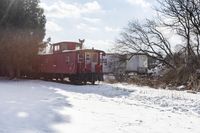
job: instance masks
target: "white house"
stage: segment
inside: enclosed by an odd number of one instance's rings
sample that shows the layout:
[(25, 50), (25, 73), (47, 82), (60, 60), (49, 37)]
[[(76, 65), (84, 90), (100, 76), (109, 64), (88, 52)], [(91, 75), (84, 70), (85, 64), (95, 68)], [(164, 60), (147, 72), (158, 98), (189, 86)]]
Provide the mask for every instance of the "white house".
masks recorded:
[(140, 73), (146, 73), (148, 68), (148, 56), (144, 55), (144, 54), (126, 55), (122, 55), (111, 53), (107, 54), (106, 55), (104, 58), (103, 69), (104, 73), (127, 73), (131, 72)]
[(127, 58), (126, 57), (126, 55), (122, 55), (111, 53), (107, 53), (105, 57), (104, 58), (103, 69), (104, 73), (123, 73), (125, 71), (126, 63), (123, 59)]
[(124, 70), (128, 73), (129, 72), (146, 73), (147, 72), (148, 66), (148, 56), (144, 54), (137, 54), (133, 55), (127, 55), (126, 66), (126, 70)]

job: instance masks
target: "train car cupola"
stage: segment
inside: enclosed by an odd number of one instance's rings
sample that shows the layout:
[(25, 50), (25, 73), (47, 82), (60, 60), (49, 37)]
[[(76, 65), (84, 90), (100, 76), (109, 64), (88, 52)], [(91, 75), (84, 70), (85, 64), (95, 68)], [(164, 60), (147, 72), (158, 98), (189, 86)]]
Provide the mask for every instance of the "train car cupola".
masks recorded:
[(82, 43), (82, 39), (81, 42), (79, 39), (79, 42), (61, 42), (53, 44), (53, 53), (60, 53), (66, 51), (74, 50), (78, 50), (82, 49), (83, 41)]

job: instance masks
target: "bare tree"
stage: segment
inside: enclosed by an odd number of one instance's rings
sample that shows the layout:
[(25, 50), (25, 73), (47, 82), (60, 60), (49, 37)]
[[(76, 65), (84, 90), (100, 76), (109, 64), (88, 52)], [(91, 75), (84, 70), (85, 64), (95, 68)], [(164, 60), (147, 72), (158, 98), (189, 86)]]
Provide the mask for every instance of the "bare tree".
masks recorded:
[(196, 41), (196, 45), (195, 45), (197, 56), (198, 54), (198, 58), (200, 55), (200, 51), (199, 53), (200, 49), (200, 0), (190, 0), (189, 3), (190, 1), (190, 5), (187, 9), (187, 7), (185, 7), (187, 11), (188, 13), (189, 11), (190, 20), (193, 26), (193, 31), (191, 32), (193, 32), (195, 37), (194, 38)]
[[(194, 63), (193, 60), (197, 57), (196, 55), (200, 56), (199, 55), (199, 51), (200, 43), (199, 37), (200, 33), (200, 0), (158, 0), (161, 6), (159, 7), (162, 7), (156, 10), (161, 13), (163, 17), (163, 24), (166, 26), (171, 28), (175, 30), (177, 34), (181, 36), (185, 42), (185, 45), (183, 45), (186, 49), (187, 60), (186, 62), (189, 66)], [(165, 20), (168, 19), (168, 21)]]
[[(162, 62), (171, 67), (174, 68), (174, 66), (171, 62), (171, 61), (173, 58), (173, 54), (170, 43), (169, 42), (162, 33), (159, 29), (159, 25), (154, 21), (150, 20), (146, 20), (146, 23), (142, 24), (141, 24), (137, 21), (133, 21), (129, 23), (128, 27), (121, 33), (121, 38), (117, 40), (117, 48), (119, 52), (124, 53), (132, 54), (137, 53), (143, 53)], [(168, 57), (168, 61), (167, 59), (166, 57)]]
[[(200, 63), (197, 59), (200, 58), (200, 0), (157, 0), (160, 4), (159, 8), (156, 9), (162, 16), (160, 20), (155, 21), (147, 20), (144, 25), (136, 21), (130, 22), (128, 26), (125, 30), (121, 35), (121, 39), (117, 40), (118, 46), (120, 47), (120, 51), (126, 52), (130, 52), (130, 49), (134, 50), (134, 52), (142, 52), (159, 60), (172, 67), (173, 67), (174, 56), (169, 42), (163, 35), (159, 29), (160, 25), (161, 25), (175, 31), (176, 34), (182, 37), (182, 43), (181, 45), (184, 50), (177, 52), (184, 52), (186, 59), (184, 63), (190, 66), (194, 64), (198, 66)], [(166, 56), (169, 61), (166, 60)], [(177, 45), (176, 43), (172, 45)], [(159, 21), (161, 20), (161, 24)]]
[[(130, 22), (128, 26), (121, 34), (121, 38), (117, 40), (117, 50), (123, 53), (135, 53), (135, 52), (139, 53), (141, 52), (162, 62), (174, 69), (168, 69), (168, 72), (165, 73), (166, 83), (179, 84), (188, 84), (188, 82), (191, 82), (191, 79), (196, 79), (200, 83), (200, 78), (196, 76), (200, 75), (198, 70), (200, 67), (200, 0), (157, 0), (161, 5), (156, 9), (161, 17), (155, 21), (147, 20), (144, 22), (140, 22), (134, 21)], [(178, 44), (171, 44), (165, 36), (161, 33), (160, 27), (164, 27), (168, 29), (174, 31), (172, 32), (182, 38), (182, 42), (179, 46), (180, 49), (172, 49), (170, 45), (176, 45)], [(196, 78), (190, 78), (194, 76)], [(200, 84), (199, 88), (200, 90)]]

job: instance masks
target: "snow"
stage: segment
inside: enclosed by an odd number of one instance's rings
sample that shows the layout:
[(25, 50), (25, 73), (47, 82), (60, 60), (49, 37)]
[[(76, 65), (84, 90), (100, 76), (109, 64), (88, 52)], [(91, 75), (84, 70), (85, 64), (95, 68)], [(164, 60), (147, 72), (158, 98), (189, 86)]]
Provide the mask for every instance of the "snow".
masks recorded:
[(182, 91), (163, 90), (159, 89), (158, 90), (147, 87), (142, 87), (123, 83), (113, 84), (101, 83), (98, 85), (87, 85), (79, 86), (35, 80), (27, 80), (9, 81), (1, 78), (0, 83), (0, 133), (111, 133), (109, 132), (118, 133), (175, 133), (179, 132), (184, 133), (199, 133), (200, 113), (200, 94), (192, 94)]

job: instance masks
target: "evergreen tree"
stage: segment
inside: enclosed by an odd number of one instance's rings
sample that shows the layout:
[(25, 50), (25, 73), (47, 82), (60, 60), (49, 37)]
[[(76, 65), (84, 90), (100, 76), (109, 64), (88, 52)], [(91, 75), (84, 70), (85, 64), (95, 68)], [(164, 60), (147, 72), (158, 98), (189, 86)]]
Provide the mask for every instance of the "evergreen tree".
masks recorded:
[(41, 46), (43, 39), (45, 35), (45, 30), (46, 18), (45, 18), (43, 9), (39, 7), (39, 0), (1, 0), (0, 3), (0, 55), (1, 69), (3, 69), (3, 71), (7, 71), (10, 76), (19, 76), (21, 71), (30, 71), (33, 62), (38, 52), (38, 50)]

